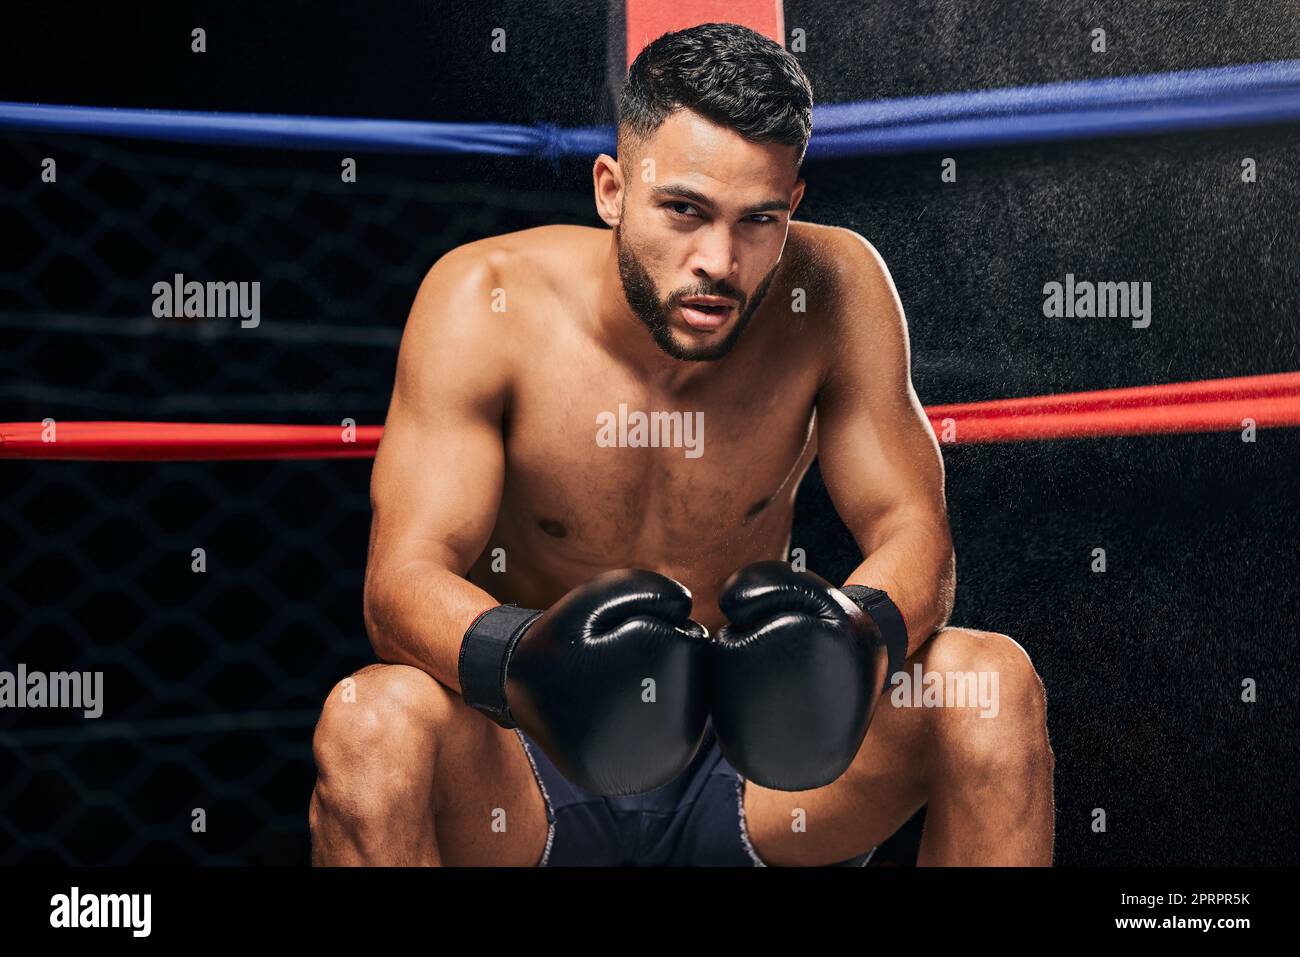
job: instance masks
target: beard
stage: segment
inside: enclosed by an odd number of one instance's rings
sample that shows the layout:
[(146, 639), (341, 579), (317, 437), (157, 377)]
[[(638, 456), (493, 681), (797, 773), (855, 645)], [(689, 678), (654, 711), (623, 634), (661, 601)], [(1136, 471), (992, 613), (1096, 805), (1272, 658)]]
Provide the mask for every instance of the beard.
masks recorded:
[[(614, 228), (620, 277), (625, 297), (634, 314), (647, 328), (658, 347), (672, 358), (684, 361), (716, 361), (727, 355), (732, 349), (764, 298), (776, 272), (776, 264), (762, 279), (751, 296), (747, 297), (729, 284), (704, 281), (692, 287), (675, 291), (665, 299), (661, 299), (652, 278), (642, 262), (624, 242), (620, 228)], [(684, 298), (707, 295), (727, 297), (736, 300), (738, 316), (734, 327), (721, 342), (696, 347), (685, 346), (675, 338), (669, 318)]]

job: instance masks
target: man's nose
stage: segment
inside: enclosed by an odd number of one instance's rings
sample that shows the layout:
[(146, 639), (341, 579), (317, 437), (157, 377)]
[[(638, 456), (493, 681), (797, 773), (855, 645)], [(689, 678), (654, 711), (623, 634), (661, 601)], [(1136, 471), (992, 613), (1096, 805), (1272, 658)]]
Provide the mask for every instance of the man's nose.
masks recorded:
[(692, 257), (691, 266), (693, 272), (706, 274), (711, 280), (717, 282), (731, 277), (736, 269), (734, 250), (735, 244), (729, 230), (721, 227), (713, 227), (700, 231), (701, 235), (697, 235), (697, 244)]

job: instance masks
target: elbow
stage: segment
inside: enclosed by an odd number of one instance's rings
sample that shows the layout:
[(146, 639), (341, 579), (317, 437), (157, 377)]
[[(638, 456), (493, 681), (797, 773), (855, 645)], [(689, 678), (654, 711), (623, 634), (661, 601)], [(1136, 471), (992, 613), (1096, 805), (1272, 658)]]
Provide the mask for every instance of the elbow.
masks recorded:
[(387, 638), (388, 630), (385, 626), (388, 616), (386, 612), (387, 602), (380, 577), (368, 570), (363, 591), (363, 619), (372, 650), (380, 661), (391, 661), (393, 650)]
[(956, 563), (955, 552), (949, 539), (946, 556), (941, 572), (938, 577), (939, 589), (937, 605), (940, 611), (939, 628), (949, 623), (955, 604), (956, 576)]

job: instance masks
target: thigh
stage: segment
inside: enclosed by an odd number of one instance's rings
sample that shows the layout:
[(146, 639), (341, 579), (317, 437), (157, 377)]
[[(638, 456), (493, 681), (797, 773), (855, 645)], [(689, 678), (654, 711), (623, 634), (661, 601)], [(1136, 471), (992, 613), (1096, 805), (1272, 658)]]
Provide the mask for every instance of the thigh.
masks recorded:
[[(867, 853), (898, 830), (926, 802), (929, 756), (932, 751), (933, 713), (924, 708), (893, 707), (887, 687), (862, 745), (852, 764), (837, 780), (821, 788), (797, 792), (771, 790), (746, 779), (743, 798), (747, 831), (756, 852), (766, 864), (801, 866), (830, 865)], [(924, 660), (939, 632), (919, 648), (907, 662), (906, 668)]]

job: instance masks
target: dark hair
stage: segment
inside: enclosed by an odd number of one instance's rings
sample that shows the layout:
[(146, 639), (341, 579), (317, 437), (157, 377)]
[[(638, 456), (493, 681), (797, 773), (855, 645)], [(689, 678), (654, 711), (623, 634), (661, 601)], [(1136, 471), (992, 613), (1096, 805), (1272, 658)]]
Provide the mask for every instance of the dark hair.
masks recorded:
[(619, 102), (619, 146), (628, 133), (636, 140), (650, 136), (676, 109), (687, 108), (756, 142), (776, 142), (795, 147), (796, 165), (802, 162), (812, 127), (812, 88), (797, 60), (777, 43), (750, 28), (730, 23), (708, 23), (660, 36), (641, 51), (630, 68)]

